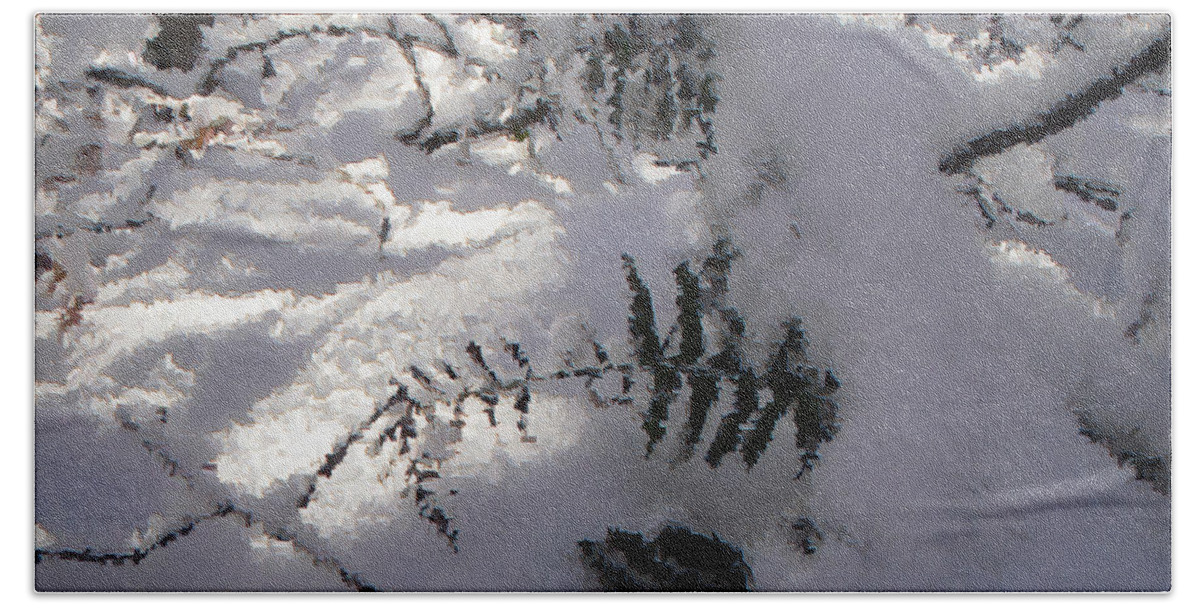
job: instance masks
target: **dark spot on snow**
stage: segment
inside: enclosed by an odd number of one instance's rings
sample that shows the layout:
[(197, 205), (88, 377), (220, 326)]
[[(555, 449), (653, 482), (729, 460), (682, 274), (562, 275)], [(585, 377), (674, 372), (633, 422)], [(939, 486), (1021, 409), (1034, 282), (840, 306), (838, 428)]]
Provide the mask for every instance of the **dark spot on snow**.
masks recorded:
[(270, 56), (264, 54), (262, 58), (262, 64), (261, 77), (265, 79), (273, 77), (277, 74)]
[(749, 591), (753, 583), (753, 573), (743, 558), (741, 550), (713, 535), (707, 536), (695, 533), (683, 526), (668, 526), (661, 530), (654, 540), (647, 542), (641, 535), (610, 527), (604, 541), (583, 540), (578, 543), (584, 563), (597, 573), (600, 587), (606, 591)]
[(102, 154), (102, 146), (93, 143), (81, 146), (77, 149), (75, 159), (75, 167), (78, 172), (85, 175), (94, 175), (103, 169)]
[(147, 41), (143, 57), (160, 70), (176, 68), (188, 73), (194, 68), (196, 61), (203, 50), (201, 26), (212, 26), (214, 22), (214, 15), (196, 15), (176, 14), (174, 15), (158, 15), (157, 19), (160, 27), (160, 32), (156, 37)]
[(792, 538), (792, 544), (794, 545), (806, 555), (812, 555), (816, 553), (820, 544), (823, 542), (824, 538), (820, 530), (816, 524), (812, 519), (805, 517), (801, 517), (794, 522), (791, 526)]
[(434, 132), (431, 136), (420, 143), (421, 149), (427, 154), (431, 154), (435, 151), (444, 146), (459, 141), (461, 137), (458, 131), (454, 130)]

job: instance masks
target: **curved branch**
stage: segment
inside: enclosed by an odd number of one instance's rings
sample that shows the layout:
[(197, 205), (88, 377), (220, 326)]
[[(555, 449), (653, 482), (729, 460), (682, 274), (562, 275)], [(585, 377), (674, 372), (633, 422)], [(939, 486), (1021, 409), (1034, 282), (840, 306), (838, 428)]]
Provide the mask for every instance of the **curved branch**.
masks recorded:
[(1164, 36), (1156, 40), (1124, 65), (1114, 69), (1111, 77), (1101, 78), (1079, 93), (1069, 95), (1047, 111), (1036, 115), (1027, 123), (995, 131), (976, 138), (944, 157), (939, 165), (939, 170), (948, 174), (960, 174), (970, 169), (977, 159), (1001, 153), (1018, 144), (1033, 144), (1070, 127), (1093, 113), (1102, 101), (1113, 99), (1121, 95), (1124, 87), (1149, 73), (1162, 71), (1170, 61), (1171, 53), (1170, 37), (1168, 31)]

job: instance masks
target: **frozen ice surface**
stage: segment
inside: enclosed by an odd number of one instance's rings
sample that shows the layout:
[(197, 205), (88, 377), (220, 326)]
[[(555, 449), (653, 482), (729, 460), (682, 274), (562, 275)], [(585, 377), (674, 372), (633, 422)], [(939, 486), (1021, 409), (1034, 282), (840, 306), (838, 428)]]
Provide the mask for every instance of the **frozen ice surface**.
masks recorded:
[(742, 586), (759, 590), (1163, 590), (1171, 588), (1171, 124), (1170, 21), (1166, 15), (428, 15), (44, 15), (36, 21), (36, 588), (43, 590), (568, 590)]

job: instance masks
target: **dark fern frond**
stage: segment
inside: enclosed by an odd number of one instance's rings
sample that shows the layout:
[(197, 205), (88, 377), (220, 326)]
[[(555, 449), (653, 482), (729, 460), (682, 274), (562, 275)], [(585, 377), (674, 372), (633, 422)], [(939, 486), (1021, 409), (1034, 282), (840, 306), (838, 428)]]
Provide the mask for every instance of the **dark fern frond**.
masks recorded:
[(678, 365), (685, 366), (694, 364), (704, 353), (703, 328), (701, 320), (702, 307), (700, 299), (701, 292), (699, 280), (689, 269), (687, 262), (683, 262), (674, 271), (678, 289), (676, 304), (678, 308), (677, 320), (681, 333), (679, 353), (676, 359)]
[(690, 393), (688, 415), (685, 425), (686, 433), (683, 442), (685, 451), (684, 455), (685, 459), (690, 456), (696, 446), (700, 441), (707, 418), (709, 412), (719, 398), (719, 376), (707, 370), (699, 370), (688, 375), (688, 385)]
[[(764, 371), (759, 373), (741, 350), (747, 326), (738, 310), (726, 302), (733, 261), (741, 255), (728, 241), (722, 238), (714, 244), (712, 254), (705, 259), (697, 276), (686, 261), (675, 267), (677, 323), (670, 333), (679, 332), (679, 350), (675, 356), (664, 355), (668, 344), (660, 340), (654, 317), (652, 294), (638, 273), (633, 257), (622, 256), (631, 294), (629, 330), (639, 367), (651, 374), (650, 403), (642, 425), (648, 437), (647, 457), (665, 435), (670, 406), (682, 387), (681, 376), (685, 376), (690, 394), (682, 442), (682, 459), (690, 458), (700, 441), (711, 409), (718, 401), (721, 380), (732, 384), (733, 409), (721, 417), (704, 459), (713, 468), (719, 467), (725, 455), (739, 450), (747, 467), (755, 466), (771, 441), (779, 420), (792, 410), (797, 429), (796, 444), (800, 452), (801, 472), (811, 469), (819, 458), (818, 446), (832, 439), (837, 430), (837, 403), (828, 398), (841, 387), (830, 370), (823, 371), (809, 364), (807, 352), (808, 342), (800, 318), (794, 317), (781, 324), (784, 334)], [(705, 359), (707, 347), (704, 330), (705, 318), (716, 324), (721, 351)], [(770, 390), (772, 400), (762, 407), (759, 395), (765, 388)], [(627, 377), (623, 387), (625, 394), (631, 385)]]
[(625, 254), (623, 258), (629, 286), (634, 295), (630, 307), (629, 330), (634, 341), (639, 365), (651, 372), (653, 378), (652, 395), (648, 409), (645, 413), (643, 427), (649, 439), (647, 446), (647, 457), (652, 453), (655, 445), (666, 433), (665, 424), (669, 416), (669, 406), (676, 398), (681, 382), (678, 370), (664, 358), (663, 347), (657, 332), (651, 292), (639, 276), (634, 259)]
[(735, 387), (734, 394), (734, 410), (722, 418), (705, 459), (712, 468), (718, 467), (724, 455), (736, 450), (741, 440), (742, 428), (758, 410), (759, 398), (759, 383), (753, 369), (740, 367), (731, 380)]
[(635, 261), (631, 256), (623, 255), (624, 267), (627, 273), (627, 281), (633, 297), (630, 307), (629, 330), (634, 342), (639, 365), (645, 368), (651, 368), (659, 364), (662, 357), (662, 349), (655, 322), (651, 292), (638, 274)]

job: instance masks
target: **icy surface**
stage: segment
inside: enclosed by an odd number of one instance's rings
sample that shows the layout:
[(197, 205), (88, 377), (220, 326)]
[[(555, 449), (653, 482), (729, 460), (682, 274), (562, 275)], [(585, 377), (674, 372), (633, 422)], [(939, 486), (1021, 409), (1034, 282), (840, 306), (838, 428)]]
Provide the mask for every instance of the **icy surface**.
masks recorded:
[(702, 588), (731, 564), (738, 583), (759, 590), (1163, 590), (1171, 588), (1171, 126), (1170, 19), (1162, 15), (1026, 15), (869, 16), (387, 15), (41, 16), (36, 23), (36, 579), (39, 590), (549, 590), (641, 587)]

